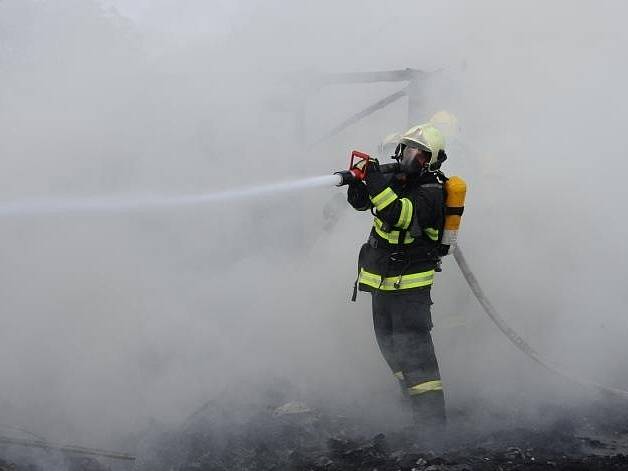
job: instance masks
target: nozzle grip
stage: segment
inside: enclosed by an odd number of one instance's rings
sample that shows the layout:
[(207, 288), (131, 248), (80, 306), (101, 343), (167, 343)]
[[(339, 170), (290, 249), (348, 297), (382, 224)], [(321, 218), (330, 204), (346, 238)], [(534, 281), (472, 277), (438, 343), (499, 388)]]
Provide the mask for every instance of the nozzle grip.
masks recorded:
[[(343, 186), (352, 183), (365, 180), (368, 165), (376, 165), (379, 172), (386, 173), (400, 173), (400, 167), (399, 163), (380, 164), (376, 159), (372, 159), (368, 154), (353, 150), (351, 157), (350, 166), (349, 170), (334, 172), (334, 175), (339, 175), (339, 180), (336, 186)], [(363, 163), (362, 168), (357, 164)]]
[(340, 178), (336, 186), (343, 186), (355, 181), (355, 178), (351, 172), (347, 170), (342, 171), (334, 172), (334, 175), (336, 175)]

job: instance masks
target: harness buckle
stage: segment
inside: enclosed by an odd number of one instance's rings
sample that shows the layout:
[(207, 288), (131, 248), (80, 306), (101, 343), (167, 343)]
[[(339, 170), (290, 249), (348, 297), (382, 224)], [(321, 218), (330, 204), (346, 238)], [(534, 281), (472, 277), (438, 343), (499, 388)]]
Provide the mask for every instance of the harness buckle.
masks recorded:
[(397, 280), (393, 285), (396, 288), (394, 289), (399, 289), (400, 287), (401, 281), (403, 274), (401, 274)]
[(392, 252), (389, 257), (391, 262), (403, 262), (407, 261), (408, 257), (407, 258), (407, 253), (403, 252)]
[(369, 236), (368, 241), (369, 246), (373, 248), (373, 249), (377, 249), (379, 245), (379, 242), (373, 235)]

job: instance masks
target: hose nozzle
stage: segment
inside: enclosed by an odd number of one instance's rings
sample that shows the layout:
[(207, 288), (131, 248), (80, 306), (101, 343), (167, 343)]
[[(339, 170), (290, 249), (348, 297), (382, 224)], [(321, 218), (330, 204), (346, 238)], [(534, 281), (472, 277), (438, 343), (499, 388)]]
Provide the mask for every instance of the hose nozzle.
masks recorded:
[[(335, 172), (334, 175), (338, 175), (338, 183), (336, 183), (336, 186), (343, 186), (352, 183), (356, 182), (363, 181), (365, 177), (365, 171), (359, 168), (351, 168), (353, 169)], [(380, 172), (385, 173), (400, 173), (400, 165), (397, 163), (390, 163), (388, 164), (383, 164), (379, 165)]]
[(342, 170), (344, 171), (339, 171), (334, 173), (334, 175), (338, 177), (338, 181), (335, 185), (339, 187), (342, 186), (358, 181), (358, 180), (354, 174), (349, 170)]

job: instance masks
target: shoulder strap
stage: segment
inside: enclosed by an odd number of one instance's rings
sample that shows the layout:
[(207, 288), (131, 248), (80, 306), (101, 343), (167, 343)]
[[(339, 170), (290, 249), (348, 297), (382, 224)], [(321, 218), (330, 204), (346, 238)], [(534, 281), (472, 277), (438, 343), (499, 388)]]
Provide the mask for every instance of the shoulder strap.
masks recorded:
[(442, 212), (442, 216), (441, 227), (439, 227), (439, 236), (437, 242), (440, 246), (443, 237), (445, 222), (445, 218), (447, 214), (447, 209), (446, 202), (447, 196), (445, 183), (450, 179), (441, 171), (439, 170), (435, 173), (439, 182), (438, 184), (442, 189), (442, 202), (441, 206)]

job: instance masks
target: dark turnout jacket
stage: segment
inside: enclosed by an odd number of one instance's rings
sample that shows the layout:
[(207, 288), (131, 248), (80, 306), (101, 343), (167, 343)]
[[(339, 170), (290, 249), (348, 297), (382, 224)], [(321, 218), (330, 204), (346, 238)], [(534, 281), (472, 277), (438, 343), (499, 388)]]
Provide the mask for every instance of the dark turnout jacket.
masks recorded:
[(405, 292), (428, 288), (433, 282), (435, 268), (438, 258), (438, 250), (444, 222), (445, 207), (443, 186), (433, 174), (406, 178), (395, 175), (385, 175), (374, 171), (368, 174), (367, 183), (359, 182), (351, 184), (348, 191), (348, 201), (357, 210), (371, 210), (374, 216), (374, 223), (367, 243), (362, 246), (359, 258), (358, 286), (360, 290), (393, 293)]

